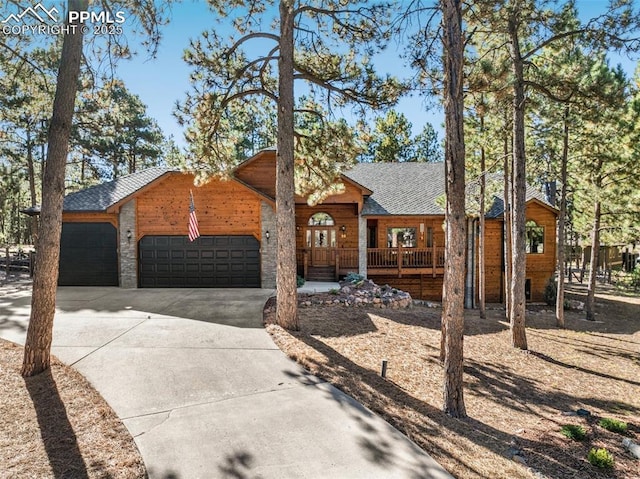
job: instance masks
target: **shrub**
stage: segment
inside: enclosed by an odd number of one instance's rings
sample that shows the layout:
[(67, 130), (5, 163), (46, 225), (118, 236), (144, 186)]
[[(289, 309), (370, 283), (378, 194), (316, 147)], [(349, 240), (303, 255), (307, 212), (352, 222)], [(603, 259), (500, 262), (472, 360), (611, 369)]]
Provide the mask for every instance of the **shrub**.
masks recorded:
[(543, 295), (545, 303), (550, 306), (555, 306), (557, 298), (557, 284), (556, 280), (552, 277), (550, 277), (545, 286)]
[(599, 420), (599, 425), (603, 428), (612, 432), (623, 434), (627, 432), (628, 426), (626, 422), (614, 419), (608, 418), (603, 418)]
[(302, 276), (298, 275), (297, 276), (297, 286), (298, 288), (304, 285), (306, 281), (305, 280)]
[(359, 283), (364, 280), (364, 276), (354, 272), (349, 272), (345, 277), (345, 281), (349, 282), (354, 284)]
[(598, 449), (592, 448), (588, 454), (588, 460), (593, 466), (604, 469), (608, 469), (613, 467), (614, 459), (612, 454), (605, 448)]
[(561, 429), (561, 433), (568, 438), (577, 441), (583, 440), (586, 436), (586, 431), (582, 426), (578, 425), (574, 425), (568, 424), (570, 425), (563, 425)]
[(339, 293), (339, 289), (335, 288), (333, 288), (329, 290), (329, 294), (334, 295), (338, 295)]

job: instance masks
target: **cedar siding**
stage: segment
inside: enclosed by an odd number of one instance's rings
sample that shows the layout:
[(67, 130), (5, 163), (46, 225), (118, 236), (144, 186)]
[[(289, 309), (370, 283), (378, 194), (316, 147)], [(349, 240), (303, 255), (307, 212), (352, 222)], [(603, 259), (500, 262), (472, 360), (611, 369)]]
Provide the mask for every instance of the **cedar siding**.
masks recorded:
[(235, 181), (214, 180), (199, 187), (193, 186), (194, 176), (185, 174), (173, 173), (164, 178), (152, 188), (145, 191), (137, 197), (137, 240), (146, 235), (187, 235), (187, 230), (189, 211), (189, 192), (192, 191), (201, 235), (251, 235), (260, 241), (261, 237), (260, 211), (261, 207), (261, 200), (258, 194)]
[(556, 258), (556, 211), (539, 202), (534, 200), (527, 204), (526, 216), (527, 221), (531, 220), (535, 221), (538, 225), (544, 227), (544, 252), (539, 254), (537, 253), (531, 253), (526, 255), (526, 278), (530, 280), (531, 284), (531, 300), (539, 302), (544, 300), (544, 289), (549, 279), (554, 275)]

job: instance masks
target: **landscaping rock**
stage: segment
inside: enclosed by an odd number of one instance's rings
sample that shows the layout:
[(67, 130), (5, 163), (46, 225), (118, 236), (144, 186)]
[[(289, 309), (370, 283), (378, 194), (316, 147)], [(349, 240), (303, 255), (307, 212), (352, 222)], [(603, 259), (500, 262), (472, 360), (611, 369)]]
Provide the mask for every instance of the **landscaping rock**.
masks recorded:
[(568, 306), (568, 308), (572, 310), (583, 311), (585, 306), (585, 303), (581, 301), (575, 300), (569, 300), (565, 302)]
[(637, 459), (640, 459), (640, 445), (636, 443), (632, 440), (629, 438), (624, 438), (622, 441), (623, 446), (629, 451), (631, 455)]
[(407, 308), (411, 306), (413, 301), (410, 294), (387, 285), (380, 287), (370, 280), (364, 280), (357, 283), (341, 282), (339, 290), (333, 290), (328, 293), (299, 294), (299, 304), (302, 308), (320, 304), (331, 305), (342, 305), (346, 307), (360, 307), (370, 305), (374, 307), (383, 309), (388, 308), (394, 309)]
[(581, 408), (576, 411), (576, 414), (579, 416), (586, 417), (591, 415), (590, 411), (586, 410)]

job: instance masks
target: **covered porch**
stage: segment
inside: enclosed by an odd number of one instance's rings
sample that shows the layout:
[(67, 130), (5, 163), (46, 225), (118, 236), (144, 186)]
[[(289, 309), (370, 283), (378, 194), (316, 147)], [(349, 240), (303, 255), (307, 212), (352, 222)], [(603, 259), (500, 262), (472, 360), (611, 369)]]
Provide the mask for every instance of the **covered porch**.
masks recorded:
[[(434, 246), (427, 248), (405, 248), (401, 246), (393, 248), (367, 248), (366, 255), (367, 275), (395, 275), (400, 278), (404, 275), (430, 275), (434, 277), (444, 274), (444, 247), (438, 247)], [(306, 279), (313, 277), (313, 273), (321, 269), (325, 274), (329, 274), (336, 280), (350, 272), (359, 273), (359, 248), (317, 247), (297, 248), (298, 273)]]

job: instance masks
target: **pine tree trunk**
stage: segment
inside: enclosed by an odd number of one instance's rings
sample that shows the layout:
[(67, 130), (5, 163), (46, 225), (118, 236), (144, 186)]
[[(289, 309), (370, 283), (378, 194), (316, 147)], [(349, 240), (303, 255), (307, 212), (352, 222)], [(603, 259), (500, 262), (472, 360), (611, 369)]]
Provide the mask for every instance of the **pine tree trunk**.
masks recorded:
[[(27, 133), (27, 165), (30, 195), (30, 206), (34, 208), (37, 204), (37, 199), (35, 175), (35, 168), (33, 154), (34, 145), (31, 140), (31, 131), (29, 126)], [(35, 244), (38, 236), (38, 222), (37, 215), (30, 216), (30, 234), (32, 243)]]
[(277, 257), (277, 305), (276, 322), (285, 329), (295, 330), (299, 329), (297, 313), (297, 276), (295, 242), (295, 197), (294, 174), (294, 124), (293, 120), (294, 102), (294, 36), (294, 0), (281, 0), (279, 5), (280, 15), (280, 52), (278, 64), (279, 72), (278, 129), (276, 193)]
[(511, 294), (510, 290), (512, 266), (511, 245), (511, 204), (510, 197), (511, 191), (510, 170), (511, 172), (509, 157), (510, 159), (509, 138), (506, 133), (508, 130), (508, 121), (505, 119), (505, 131), (504, 146), (503, 150), (504, 154), (504, 162), (503, 166), (504, 172), (503, 208), (504, 232), (504, 282), (503, 280), (505, 307), (505, 316), (508, 321), (511, 315)]
[(465, 198), (465, 165), (463, 83), (463, 68), (464, 42), (462, 36), (462, 23), (461, 0), (444, 0), (442, 4), (443, 12), (443, 33), (445, 73), (444, 99), (445, 111), (445, 138), (446, 206), (446, 239), (442, 321), (444, 334), (444, 413), (454, 417), (466, 417), (463, 390), (463, 352), (466, 231)]
[(594, 218), (591, 236), (591, 243), (590, 270), (588, 280), (588, 287), (587, 298), (585, 307), (586, 315), (586, 319), (591, 321), (595, 320), (595, 295), (597, 271), (600, 246), (600, 242), (599, 238), (600, 234), (601, 210), (601, 204), (599, 200), (596, 200), (594, 204)]
[(525, 144), (525, 104), (523, 62), (520, 51), (517, 22), (511, 17), (509, 24), (514, 79), (513, 92), (513, 153), (511, 190), (512, 188), (511, 219), (512, 264), (510, 325), (512, 336), (512, 346), (524, 350), (528, 348), (527, 343), (525, 323), (526, 300), (525, 295), (526, 264), (525, 241), (526, 206), (526, 167)]
[[(480, 168), (481, 172), (480, 185), (479, 229), (478, 248), (478, 266), (479, 310), (480, 318), (486, 318), (486, 308), (485, 299), (486, 295), (485, 266), (485, 205), (486, 183), (486, 158), (484, 144), (481, 147), (481, 163)], [(481, 133), (484, 134), (484, 116), (480, 116), (480, 123)]]
[(560, 210), (558, 220), (558, 241), (557, 264), (558, 271), (556, 305), (556, 323), (558, 327), (565, 328), (564, 311), (564, 291), (565, 271), (564, 267), (565, 259), (565, 223), (567, 203), (567, 172), (569, 137), (569, 126), (568, 122), (569, 116), (569, 107), (567, 106), (564, 111), (563, 124), (563, 150), (561, 162), (561, 181), (562, 185)]
[[(30, 320), (26, 338), (22, 372), (23, 377), (33, 376), (49, 368), (58, 274), (66, 160), (81, 62), (83, 38), (79, 27), (64, 36), (52, 116), (48, 138), (48, 149), (46, 166), (44, 174), (40, 226), (33, 284)], [(69, 10), (86, 10), (88, 1), (69, 0)]]

